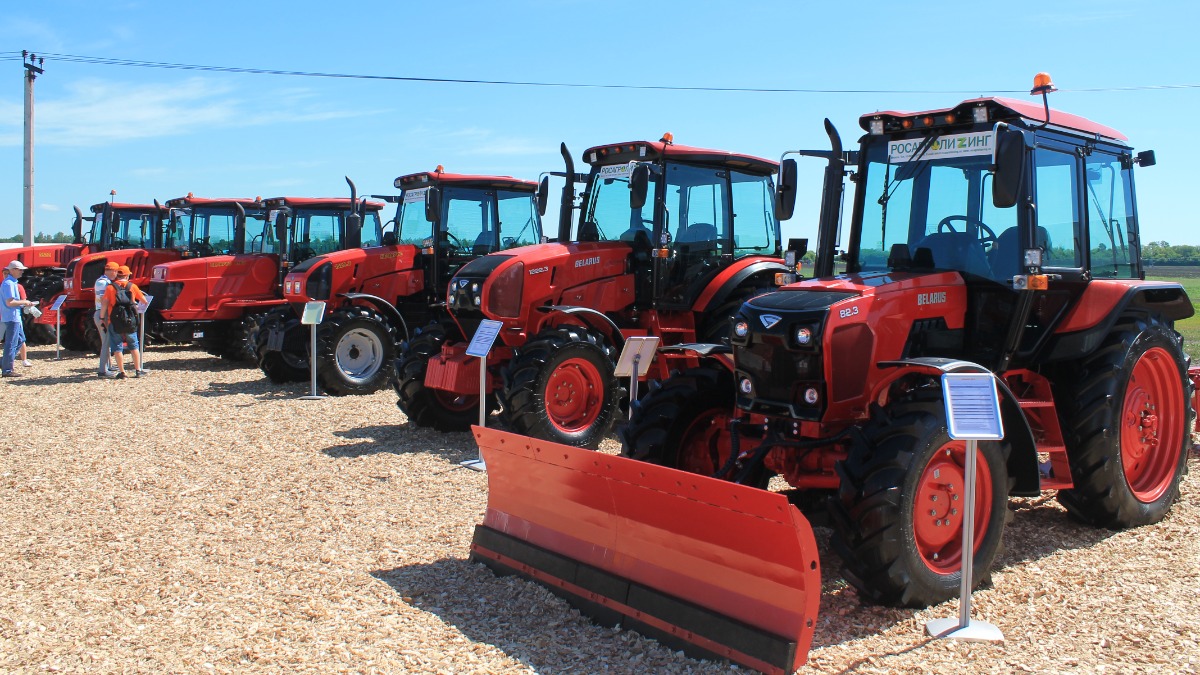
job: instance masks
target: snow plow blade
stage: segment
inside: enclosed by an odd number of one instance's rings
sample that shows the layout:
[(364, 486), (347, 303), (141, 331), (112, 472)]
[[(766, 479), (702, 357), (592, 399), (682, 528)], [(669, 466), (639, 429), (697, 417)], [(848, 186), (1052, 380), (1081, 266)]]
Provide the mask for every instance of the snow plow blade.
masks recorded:
[(726, 659), (766, 673), (790, 673), (805, 662), (814, 631), (821, 591), (818, 552), (809, 522), (782, 495), (629, 459), (473, 426), (488, 475), (489, 499), (484, 522), (476, 527), (470, 557), (501, 574), (516, 574), (544, 585), (601, 624), (619, 624), (698, 657)]

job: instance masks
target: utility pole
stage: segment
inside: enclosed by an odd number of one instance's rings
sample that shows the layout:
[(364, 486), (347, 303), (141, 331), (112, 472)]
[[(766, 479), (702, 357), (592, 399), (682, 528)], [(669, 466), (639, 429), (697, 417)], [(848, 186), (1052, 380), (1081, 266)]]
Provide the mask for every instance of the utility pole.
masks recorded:
[(33, 193), (34, 183), (33, 140), (34, 106), (33, 85), (37, 76), (45, 71), (39, 66), (44, 65), (44, 58), (40, 59), (34, 54), (22, 50), (25, 72), (24, 103), (24, 184), (23, 207), (23, 246), (33, 245)]

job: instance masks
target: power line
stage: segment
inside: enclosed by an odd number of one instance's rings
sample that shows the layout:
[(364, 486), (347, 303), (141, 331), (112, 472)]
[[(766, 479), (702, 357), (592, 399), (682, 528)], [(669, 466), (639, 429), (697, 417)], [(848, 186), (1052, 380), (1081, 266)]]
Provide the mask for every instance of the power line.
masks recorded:
[[(470, 78), (450, 78), (286, 70), (148, 61), (54, 53), (41, 54), (60, 61), (85, 64), (227, 73), (319, 78), (430, 83), (499, 85), (556, 88), (579, 88), (750, 93), (851, 94), (976, 94), (981, 90), (848, 89), (692, 86), (650, 85), (474, 79)], [(1086, 93), (1200, 88), (1200, 84), (1162, 84), (1119, 87), (1082, 88), (1064, 88), (1059, 91)], [(991, 91), (997, 94), (1026, 94), (1025, 90), (1000, 89)]]

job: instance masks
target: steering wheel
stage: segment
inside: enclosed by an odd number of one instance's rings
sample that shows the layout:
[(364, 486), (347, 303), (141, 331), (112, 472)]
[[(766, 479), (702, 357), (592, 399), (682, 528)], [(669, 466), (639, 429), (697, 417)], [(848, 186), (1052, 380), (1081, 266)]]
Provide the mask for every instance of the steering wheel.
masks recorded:
[(963, 215), (953, 215), (942, 218), (938, 223), (937, 228), (937, 232), (941, 233), (946, 232), (958, 232), (950, 223), (954, 221), (962, 221), (964, 224), (964, 233), (968, 226), (974, 225), (980, 229), (983, 236), (979, 236), (979, 242), (983, 245), (989, 248), (994, 245), (997, 238), (993, 230), (981, 221), (975, 218)]
[(130, 246), (128, 240), (114, 237), (110, 241), (110, 246), (115, 249), (116, 248), (121, 248)]
[(460, 239), (448, 231), (443, 231), (438, 234), (444, 235), (448, 241), (447, 242), (450, 246), (456, 250), (460, 250), (465, 249), (465, 247)]
[(194, 239), (190, 247), (197, 255), (202, 256), (210, 255), (214, 252), (208, 242), (208, 237), (203, 238)]

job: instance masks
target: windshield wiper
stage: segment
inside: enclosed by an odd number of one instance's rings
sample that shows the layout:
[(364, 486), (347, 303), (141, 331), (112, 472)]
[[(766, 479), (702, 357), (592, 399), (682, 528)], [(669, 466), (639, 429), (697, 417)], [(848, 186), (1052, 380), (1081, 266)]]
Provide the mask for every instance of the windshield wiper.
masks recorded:
[[(933, 142), (940, 138), (941, 133), (934, 133), (925, 139), (905, 164), (915, 167), (906, 171), (898, 169), (895, 176), (890, 178), (886, 185), (883, 193), (877, 202), (885, 207), (901, 181), (916, 177), (926, 164), (916, 166), (923, 156), (932, 146)], [(887, 165), (889, 173), (892, 165), (890, 161)]]

